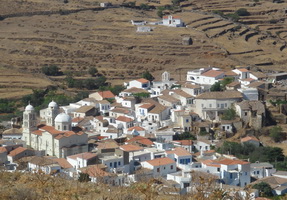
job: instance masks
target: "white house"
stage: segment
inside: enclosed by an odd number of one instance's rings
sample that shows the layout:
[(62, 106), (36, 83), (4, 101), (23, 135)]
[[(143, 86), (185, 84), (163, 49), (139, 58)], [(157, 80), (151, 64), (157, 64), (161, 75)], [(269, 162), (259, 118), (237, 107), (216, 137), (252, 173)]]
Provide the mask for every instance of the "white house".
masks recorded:
[(273, 166), (272, 164), (268, 163), (263, 163), (258, 162), (254, 163), (251, 163), (251, 167), (250, 165), (251, 170), (250, 172), (251, 176), (257, 178), (255, 179), (260, 179), (265, 177), (272, 176), (276, 171), (276, 170)]
[(97, 154), (88, 152), (84, 152), (86, 153), (82, 153), (73, 155), (67, 157), (67, 161), (71, 164), (74, 169), (78, 169), (80, 168), (87, 167), (87, 166), (95, 163), (97, 156)]
[(192, 157), (191, 153), (190, 153), (185, 149), (181, 147), (177, 147), (171, 151), (166, 151), (167, 155), (167, 157), (171, 158), (172, 159), (176, 162), (177, 166), (183, 165), (187, 165), (191, 163), (192, 161)]
[(173, 159), (166, 157), (162, 158), (157, 158), (152, 160), (146, 161), (145, 161), (141, 163), (142, 167), (149, 169), (153, 171), (153, 177), (161, 177), (165, 176), (170, 173), (176, 172), (176, 163)]
[(163, 23), (163, 25), (171, 27), (183, 27), (184, 25), (184, 24), (178, 16), (174, 16), (170, 15), (168, 16), (164, 16), (162, 21)]
[(210, 68), (201, 68), (196, 70), (190, 71), (187, 72), (187, 81), (190, 82), (201, 85), (212, 85), (217, 82), (221, 79), (224, 78), (224, 72), (217, 68), (212, 68), (208, 67)]
[(146, 90), (150, 88), (150, 81), (146, 79), (142, 78), (139, 79), (130, 81), (127, 87), (127, 89), (133, 88), (146, 89)]
[(241, 68), (237, 69), (231, 70), (238, 75), (239, 75), (239, 79), (242, 79), (240, 80), (245, 79), (251, 78), (250, 77), (250, 73), (248, 69), (244, 68)]

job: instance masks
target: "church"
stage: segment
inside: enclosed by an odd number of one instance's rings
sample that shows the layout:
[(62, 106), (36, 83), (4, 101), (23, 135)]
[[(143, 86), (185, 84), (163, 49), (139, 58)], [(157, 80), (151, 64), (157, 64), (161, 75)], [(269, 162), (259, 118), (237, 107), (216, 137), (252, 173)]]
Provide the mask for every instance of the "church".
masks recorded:
[(23, 135), (22, 139), (26, 142), (27, 145), (36, 150), (41, 151), (45, 151), (45, 155), (56, 156), (59, 158), (65, 158), (68, 156), (84, 152), (88, 152), (88, 135), (81, 130), (80, 128), (76, 127), (72, 129), (72, 119), (69, 115), (65, 113), (61, 113), (58, 106), (56, 102), (53, 101), (49, 103), (48, 108), (44, 109), (40, 111), (40, 118), (46, 122), (37, 126), (37, 119), (35, 109), (31, 104), (27, 105), (23, 114)]

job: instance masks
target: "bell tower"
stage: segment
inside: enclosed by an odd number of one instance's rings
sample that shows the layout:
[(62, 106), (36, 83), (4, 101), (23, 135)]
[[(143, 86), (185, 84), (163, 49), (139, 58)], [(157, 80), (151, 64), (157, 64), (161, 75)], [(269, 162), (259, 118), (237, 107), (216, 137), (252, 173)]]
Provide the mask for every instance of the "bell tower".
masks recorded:
[(26, 143), (26, 144), (31, 146), (31, 132), (37, 129), (37, 125), (36, 114), (33, 106), (29, 104), (30, 105), (27, 105), (23, 114), (23, 139)]

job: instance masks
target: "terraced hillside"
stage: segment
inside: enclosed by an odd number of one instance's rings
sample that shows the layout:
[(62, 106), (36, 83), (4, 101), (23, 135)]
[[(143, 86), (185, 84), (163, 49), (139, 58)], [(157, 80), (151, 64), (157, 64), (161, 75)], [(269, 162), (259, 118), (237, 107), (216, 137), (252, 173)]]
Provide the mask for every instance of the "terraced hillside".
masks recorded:
[[(0, 21), (0, 54), (1, 58), (0, 65), (6, 69), (20, 70), (31, 73), (37, 73), (44, 64), (54, 64), (60, 66), (63, 71), (70, 70), (86, 70), (91, 66), (95, 66), (112, 81), (122, 82), (122, 80), (136, 78), (146, 69), (157, 75), (166, 70), (170, 71), (175, 78), (185, 79), (185, 72), (191, 68), (205, 67), (209, 65), (226, 68), (238, 65), (249, 65), (266, 69), (285, 69), (286, 53), (287, 24), (285, 22), (285, 12), (284, 7), (287, 3), (277, 4), (267, 1), (260, 1), (256, 3), (252, 1), (219, 0), (183, 2), (186, 6), (181, 8), (182, 12), (176, 13), (188, 26), (184, 28), (174, 28), (150, 25), (154, 31), (147, 33), (136, 33), (136, 27), (131, 24), (130, 20), (160, 21), (155, 10), (146, 11), (135, 9), (118, 7), (99, 10), (98, 3), (91, 0), (71, 0), (66, 4), (58, 0), (45, 1), (41, 0), (14, 1), (2, 0), (0, 11), (2, 16), (7, 16), (4, 20)], [(239, 22), (233, 22), (211, 12), (221, 10), (224, 14), (233, 13), (240, 8), (245, 8), (250, 12), (249, 16), (240, 17)], [(145, 3), (156, 6), (161, 6), (172, 2), (168, 0), (149, 2), (142, 0), (136, 2), (136, 6)], [(183, 36), (192, 36), (193, 44), (188, 46), (182, 45)], [(124, 1), (110, 1), (117, 6)], [(0, 87), (7, 87), (0, 82)], [(17, 83), (13, 88), (17, 89)], [(24, 15), (29, 13), (29, 17)]]

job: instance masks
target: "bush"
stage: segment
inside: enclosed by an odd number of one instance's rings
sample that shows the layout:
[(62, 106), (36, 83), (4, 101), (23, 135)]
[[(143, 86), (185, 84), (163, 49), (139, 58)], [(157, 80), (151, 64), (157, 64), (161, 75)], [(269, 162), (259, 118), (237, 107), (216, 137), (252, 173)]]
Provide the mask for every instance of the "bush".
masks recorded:
[(51, 65), (49, 66), (44, 66), (42, 67), (42, 71), (45, 75), (52, 76), (56, 76), (64, 74), (61, 72), (60, 71), (59, 67), (55, 65)]
[(88, 71), (88, 72), (91, 76), (95, 76), (98, 72), (98, 70), (94, 67), (90, 67)]
[(150, 81), (153, 81), (154, 79), (154, 78), (150, 72), (146, 71), (142, 74), (142, 78), (144, 78)]
[(282, 128), (279, 126), (274, 126), (276, 127), (272, 127), (269, 132), (270, 134), (270, 136), (275, 142), (279, 142), (284, 139), (284, 135), (282, 133)]
[(236, 111), (232, 108), (227, 109), (229, 110), (224, 111), (223, 115), (222, 115), (221, 119), (226, 120), (234, 120), (236, 116)]
[(273, 196), (272, 190), (271, 186), (267, 183), (266, 182), (263, 182), (253, 185), (253, 188), (258, 190), (259, 192), (259, 196), (262, 197), (269, 197)]
[(234, 14), (227, 14), (226, 17), (231, 20), (235, 22), (237, 22), (239, 19), (239, 15), (236, 13), (232, 13)]
[(140, 9), (145, 10), (149, 10), (150, 9), (149, 5), (143, 3), (141, 4), (140, 5)]
[(217, 82), (213, 84), (210, 89), (211, 92), (218, 91), (222, 91), (222, 90), (220, 82)]
[(242, 8), (238, 9), (235, 13), (236, 14), (239, 16), (248, 16), (251, 14), (246, 10), (248, 9)]
[(221, 11), (217, 10), (213, 10), (212, 13), (215, 14), (220, 15), (222, 18), (224, 15), (225, 14)]
[(271, 19), (270, 22), (270, 24), (275, 24), (279, 21), (276, 19)]

